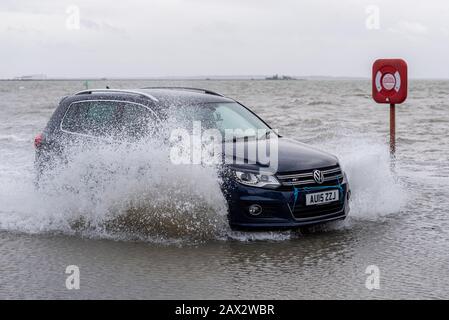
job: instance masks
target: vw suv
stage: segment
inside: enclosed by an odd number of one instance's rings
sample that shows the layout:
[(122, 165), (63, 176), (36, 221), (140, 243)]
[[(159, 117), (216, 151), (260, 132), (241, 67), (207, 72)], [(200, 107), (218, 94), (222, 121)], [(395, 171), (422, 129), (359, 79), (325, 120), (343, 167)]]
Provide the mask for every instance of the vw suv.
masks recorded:
[[(35, 137), (35, 164), (38, 178), (43, 174), (55, 157), (63, 157), (66, 146), (73, 142), (89, 140), (90, 144), (95, 143), (97, 138), (118, 135), (136, 138), (149, 134), (148, 128), (156, 129), (168, 120), (169, 109), (188, 106), (188, 119), (206, 121), (210, 127), (218, 129), (222, 132), (228, 129), (251, 129), (268, 131), (264, 139), (276, 139), (277, 158), (276, 170), (263, 170), (267, 167), (259, 161), (223, 161), (221, 173), (223, 179), (222, 188), (229, 209), (228, 216), (231, 229), (289, 229), (326, 223), (332, 221), (344, 219), (349, 211), (350, 190), (347, 178), (335, 156), (299, 142), (280, 136), (252, 111), (235, 100), (209, 90), (179, 87), (152, 87), (143, 89), (129, 90), (101, 89), (85, 90), (63, 98), (42, 133)], [(255, 137), (247, 136), (235, 136), (231, 139), (223, 140), (222, 144), (235, 149), (240, 144), (245, 144), (243, 150), (247, 151), (248, 141)]]

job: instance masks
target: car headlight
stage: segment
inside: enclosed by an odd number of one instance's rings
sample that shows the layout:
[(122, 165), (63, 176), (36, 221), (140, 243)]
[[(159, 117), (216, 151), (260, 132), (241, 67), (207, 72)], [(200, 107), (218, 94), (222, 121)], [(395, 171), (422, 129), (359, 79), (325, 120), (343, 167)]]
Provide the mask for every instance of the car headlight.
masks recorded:
[(240, 183), (244, 185), (256, 187), (260, 187), (271, 188), (273, 189), (278, 187), (281, 185), (274, 175), (267, 173), (256, 173), (244, 171), (235, 171), (236, 180)]

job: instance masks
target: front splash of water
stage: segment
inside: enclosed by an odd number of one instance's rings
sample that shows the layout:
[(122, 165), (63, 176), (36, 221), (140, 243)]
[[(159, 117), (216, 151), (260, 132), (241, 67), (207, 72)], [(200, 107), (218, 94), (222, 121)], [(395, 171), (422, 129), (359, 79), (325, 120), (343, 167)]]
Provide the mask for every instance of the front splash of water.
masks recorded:
[(122, 237), (145, 239), (175, 238), (208, 239), (223, 236), (227, 231), (227, 205), (220, 188), (220, 182), (216, 168), (196, 165), (174, 165), (169, 161), (168, 148), (148, 142), (136, 144), (106, 144), (90, 148), (79, 146), (70, 149), (70, 160), (67, 164), (55, 166), (50, 174), (41, 180), (39, 189), (35, 189), (31, 182), (18, 182), (2, 186), (1, 198), (4, 198), (3, 212), (0, 217), (0, 229), (30, 232), (44, 232), (59, 231), (71, 233), (78, 232), (90, 236), (109, 237), (115, 235)]
[[(59, 232), (94, 237), (167, 243), (176, 242), (218, 240), (236, 240), (241, 241), (264, 240), (282, 241), (298, 237), (298, 232), (235, 232), (230, 230), (227, 219), (227, 204), (220, 187), (220, 179), (216, 167), (196, 165), (174, 165), (169, 161), (169, 147), (149, 141), (137, 144), (121, 143), (98, 145), (95, 149), (82, 146), (71, 149), (71, 161), (65, 165), (58, 166), (39, 190), (35, 188), (30, 174), (22, 174), (19, 179), (14, 176), (3, 176), (0, 188), (0, 200), (2, 204), (0, 215), (0, 229), (28, 233)], [(406, 202), (407, 193), (390, 168), (388, 148), (384, 145), (362, 138), (340, 137), (332, 139), (319, 147), (337, 154), (348, 176), (352, 191), (350, 220), (378, 220), (389, 214), (398, 213)]]

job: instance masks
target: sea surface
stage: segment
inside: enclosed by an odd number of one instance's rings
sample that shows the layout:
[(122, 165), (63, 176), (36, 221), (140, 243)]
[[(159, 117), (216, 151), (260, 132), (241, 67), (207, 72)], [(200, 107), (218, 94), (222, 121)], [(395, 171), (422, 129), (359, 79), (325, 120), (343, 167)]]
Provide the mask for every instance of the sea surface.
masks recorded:
[[(411, 80), (407, 102), (397, 107), (397, 146), (395, 166), (391, 164), (389, 152), (389, 107), (372, 102), (370, 80), (315, 80), (293, 81), (235, 80), (183, 81), (105, 80), (89, 82), (89, 88), (138, 88), (147, 86), (168, 85), (208, 88), (234, 98), (251, 108), (282, 134), (336, 154), (348, 176), (352, 188), (351, 211), (347, 220), (310, 232), (236, 232), (229, 230), (226, 221), (226, 204), (218, 186), (218, 178), (211, 168), (187, 168), (170, 164), (164, 151), (148, 147), (136, 150), (102, 148), (81, 154), (52, 181), (50, 191), (37, 190), (33, 185), (34, 136), (41, 132), (62, 96), (84, 89), (84, 81), (0, 81), (0, 298), (119, 299), (385, 299), (437, 299), (449, 297), (449, 81)], [(80, 289), (66, 289), (66, 267), (76, 265), (80, 272)], [(379, 288), (372, 287), (372, 270), (379, 270)], [(144, 173), (133, 169), (149, 163)], [(66, 188), (67, 183), (76, 188)]]

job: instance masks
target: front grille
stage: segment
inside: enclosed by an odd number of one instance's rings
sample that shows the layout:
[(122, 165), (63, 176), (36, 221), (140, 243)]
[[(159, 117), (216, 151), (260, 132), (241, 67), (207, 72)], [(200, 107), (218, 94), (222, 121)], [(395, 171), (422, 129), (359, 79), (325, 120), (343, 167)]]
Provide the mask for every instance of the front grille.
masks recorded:
[[(289, 173), (278, 174), (277, 177), (283, 187), (305, 187), (322, 186), (337, 185), (343, 183), (343, 174), (341, 170), (339, 165), (331, 166), (332, 167), (319, 168), (311, 170), (306, 170)], [(323, 173), (324, 177), (324, 183), (319, 184), (314, 180), (313, 173), (315, 170), (319, 170)]]
[[(286, 191), (293, 191), (298, 192), (298, 196), (296, 200), (291, 199), (289, 205), (293, 215), (297, 219), (304, 219), (317, 217), (328, 215), (337, 214), (343, 210), (346, 196), (347, 186), (343, 184), (343, 173), (338, 164), (334, 166), (323, 167), (310, 170), (299, 171), (295, 172), (282, 173), (276, 176), (281, 184), (281, 188)], [(306, 206), (306, 194), (323, 191), (320, 187), (331, 187), (333, 186), (341, 190), (339, 201), (326, 204), (322, 204)], [(319, 184), (314, 180), (313, 173), (315, 170), (319, 170), (323, 173), (324, 179), (323, 183)]]
[(334, 213), (337, 213), (343, 210), (344, 205), (344, 201), (338, 201), (338, 202), (321, 205), (311, 206), (307, 206), (298, 205), (293, 208), (292, 212), (293, 216), (297, 219), (302, 219), (306, 218), (317, 217)]

